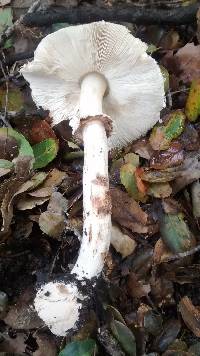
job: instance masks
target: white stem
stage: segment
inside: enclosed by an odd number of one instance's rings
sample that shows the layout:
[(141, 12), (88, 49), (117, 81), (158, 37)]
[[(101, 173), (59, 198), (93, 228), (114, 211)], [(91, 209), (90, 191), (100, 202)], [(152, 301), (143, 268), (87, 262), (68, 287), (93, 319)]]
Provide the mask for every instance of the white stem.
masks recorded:
[(83, 131), (84, 151), (83, 193), (84, 217), (83, 234), (79, 256), (75, 266), (72, 271), (72, 273), (76, 273), (79, 280), (85, 277), (89, 279), (99, 274), (103, 268), (105, 256), (106, 256), (110, 244), (111, 224), (109, 190), (108, 171), (108, 150), (106, 132), (103, 124), (100, 120), (87, 123)]
[(102, 114), (102, 100), (104, 95), (107, 88), (107, 83), (105, 79), (101, 74), (93, 72), (86, 75), (83, 79), (81, 83), (81, 90), (79, 106), (80, 114), (80, 118), (84, 118), (88, 116), (93, 116), (97, 115)]
[[(109, 249), (111, 232), (111, 220), (108, 173), (108, 149), (106, 133), (103, 122), (95, 118), (95, 115), (102, 114), (102, 101), (107, 87), (105, 79), (100, 75), (96, 73), (90, 73), (83, 79), (81, 84), (80, 107), (80, 113), (81, 117), (94, 116), (93, 120), (89, 120), (85, 125), (83, 129), (84, 153), (83, 194), (83, 202), (84, 218), (83, 235), (79, 255), (76, 263), (72, 271), (78, 280), (87, 279), (98, 276), (101, 272), (104, 264), (104, 260)], [(55, 282), (50, 282), (42, 287), (38, 292), (34, 304), (39, 316), (49, 327), (54, 334), (61, 336), (65, 336), (68, 330), (75, 327), (79, 319), (81, 309), (85, 299), (87, 299), (87, 294), (82, 294), (75, 283)]]

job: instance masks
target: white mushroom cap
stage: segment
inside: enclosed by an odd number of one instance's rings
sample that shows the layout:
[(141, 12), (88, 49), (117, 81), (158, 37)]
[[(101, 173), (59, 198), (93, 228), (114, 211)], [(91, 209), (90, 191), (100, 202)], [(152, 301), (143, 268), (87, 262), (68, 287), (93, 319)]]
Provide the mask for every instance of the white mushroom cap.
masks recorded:
[(111, 117), (113, 124), (113, 131), (109, 139), (109, 148), (123, 145), (145, 134), (159, 119), (160, 110), (164, 107), (164, 91), (163, 78), (160, 70), (154, 59), (146, 54), (147, 45), (131, 35), (126, 27), (102, 21), (89, 24), (69, 27), (62, 29), (47, 36), (41, 41), (35, 52), (34, 61), (22, 67), (22, 74), (30, 83), (33, 98), (37, 105), (49, 110), (55, 124), (65, 119), (69, 119), (74, 132), (79, 125), (80, 117), (79, 113), (80, 85), (81, 81), (85, 75), (91, 72), (101, 73), (106, 79), (108, 86), (107, 92), (103, 99), (103, 113)]

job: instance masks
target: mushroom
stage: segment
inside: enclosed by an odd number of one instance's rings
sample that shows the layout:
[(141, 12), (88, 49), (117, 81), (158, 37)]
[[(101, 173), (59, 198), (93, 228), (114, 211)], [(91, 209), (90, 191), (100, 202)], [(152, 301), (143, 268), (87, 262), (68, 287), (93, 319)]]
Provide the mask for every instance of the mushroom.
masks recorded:
[(83, 212), (84, 220), (82, 240), (78, 258), (69, 276), (63, 281), (52, 281), (41, 287), (37, 293), (34, 304), (38, 314), (49, 327), (54, 334), (64, 336), (68, 331), (76, 328), (85, 304), (89, 299), (88, 292), (91, 285), (100, 274), (104, 265), (104, 261), (110, 245), (111, 225), (111, 204), (109, 194), (108, 163), (108, 150), (118, 146), (122, 146), (143, 135), (159, 120), (160, 112), (164, 105), (164, 91), (163, 78), (160, 70), (154, 59), (146, 54), (147, 45), (140, 40), (132, 36), (126, 27), (116, 24), (101, 21), (88, 24), (68, 27), (57, 31), (45, 37), (38, 46), (35, 52), (33, 61), (22, 67), (22, 73), (32, 89), (32, 96), (37, 105), (49, 110), (53, 120), (53, 124), (57, 124), (63, 120), (69, 120), (75, 134), (81, 135), (84, 145), (83, 196)]

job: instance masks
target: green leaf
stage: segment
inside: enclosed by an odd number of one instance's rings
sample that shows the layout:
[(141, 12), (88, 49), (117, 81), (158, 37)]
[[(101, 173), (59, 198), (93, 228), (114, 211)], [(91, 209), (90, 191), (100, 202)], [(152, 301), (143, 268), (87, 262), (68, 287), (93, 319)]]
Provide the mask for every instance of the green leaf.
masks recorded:
[(188, 97), (186, 103), (185, 112), (188, 119), (192, 122), (196, 121), (198, 117), (200, 114), (200, 79), (192, 81)]
[(33, 146), (33, 151), (35, 158), (34, 169), (42, 168), (46, 166), (56, 157), (58, 150), (58, 145), (57, 141), (51, 138), (49, 138)]
[(138, 189), (135, 173), (136, 169), (136, 167), (134, 164), (130, 163), (125, 163), (120, 169), (120, 175), (121, 183), (123, 184), (127, 191), (129, 195), (135, 199), (137, 201), (145, 201), (145, 194), (141, 193)]
[(189, 250), (195, 246), (195, 239), (188, 227), (188, 226), (184, 220), (182, 214), (172, 215), (174, 214), (164, 214), (161, 220), (160, 229), (161, 235), (164, 242), (170, 250), (174, 253), (184, 252)]
[(96, 346), (95, 341), (91, 339), (86, 339), (88, 340), (80, 341), (76, 341), (72, 342), (65, 346), (65, 348), (60, 352), (58, 356), (92, 356), (95, 354)]
[(7, 7), (3, 8), (0, 8), (0, 34), (8, 27), (12, 25), (13, 23), (12, 19), (13, 21), (12, 11), (11, 7)]
[(156, 125), (153, 129), (151, 133), (150, 138), (149, 140), (151, 145), (154, 150), (165, 150), (169, 148), (172, 140), (176, 139), (183, 132), (185, 124), (185, 120), (186, 118), (184, 113), (180, 110), (176, 110), (168, 115), (166, 125)]
[(19, 146), (19, 156), (29, 156), (33, 158), (34, 158), (33, 150), (29, 143), (22, 134), (18, 132), (11, 128), (0, 128), (0, 135), (5, 136), (13, 137), (17, 142)]
[(0, 159), (0, 168), (8, 169), (12, 169), (14, 167), (14, 163), (10, 161), (4, 159)]
[(115, 337), (119, 342), (126, 353), (131, 356), (136, 356), (136, 343), (134, 334), (131, 331), (128, 327), (119, 321), (115, 320), (113, 321), (112, 321), (110, 326), (112, 332)]

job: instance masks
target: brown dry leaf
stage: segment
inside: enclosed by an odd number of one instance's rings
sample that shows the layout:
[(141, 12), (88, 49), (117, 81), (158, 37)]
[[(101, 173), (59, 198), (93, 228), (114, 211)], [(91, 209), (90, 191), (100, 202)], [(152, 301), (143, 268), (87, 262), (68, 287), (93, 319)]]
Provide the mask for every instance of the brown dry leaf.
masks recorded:
[(149, 160), (153, 154), (154, 151), (153, 150), (150, 144), (148, 139), (147, 138), (143, 138), (134, 142), (131, 146), (131, 150), (136, 153), (141, 157), (146, 159)]
[(168, 249), (162, 240), (163, 239), (159, 239), (156, 243), (154, 248), (154, 252), (153, 259), (155, 264), (159, 264), (165, 261), (171, 256), (172, 256), (172, 252)]
[(22, 211), (26, 210), (30, 210), (36, 207), (36, 206), (44, 204), (44, 203), (50, 199), (49, 195), (48, 197), (41, 198), (39, 197), (31, 197), (27, 196), (27, 197), (21, 199), (17, 202), (16, 207), (18, 210), (22, 210)]
[(18, 144), (16, 140), (14, 138), (7, 135), (8, 136), (1, 136), (0, 134), (0, 158), (2, 159), (11, 160), (18, 155)]
[(167, 198), (162, 201), (162, 206), (163, 208), (165, 213), (168, 214), (174, 214), (176, 215), (183, 211), (182, 207), (181, 206), (175, 199), (171, 198)]
[(160, 171), (149, 168), (144, 168), (141, 176), (142, 180), (143, 180), (150, 183), (164, 183), (172, 181), (178, 176), (180, 175), (179, 170), (178, 168), (169, 168), (164, 170), (160, 170)]
[(176, 193), (181, 190), (188, 185), (200, 178), (200, 150), (199, 150), (195, 152), (188, 152), (185, 157), (183, 164), (180, 169), (176, 178), (172, 184), (173, 192), (174, 193)]
[(45, 140), (48, 138), (52, 138), (56, 140), (57, 140), (57, 138), (52, 128), (46, 120), (36, 120), (35, 122), (34, 120), (32, 127), (30, 131), (30, 140), (31, 144), (35, 144)]
[(37, 313), (34, 308), (33, 303), (33, 301), (35, 294), (32, 288), (28, 288), (30, 289), (25, 290), (19, 297), (16, 303), (10, 307), (10, 309), (8, 313), (4, 319), (5, 323), (14, 329), (22, 329), (26, 330), (38, 328), (42, 326), (43, 324), (42, 320), (38, 317)]
[(45, 356), (43, 355), (50, 356), (55, 356), (57, 355), (57, 351), (56, 342), (55, 342), (53, 337), (52, 336), (40, 331), (36, 331), (38, 332), (33, 336), (37, 339), (36, 340), (38, 348), (34, 353), (33, 351), (33, 356)]
[(14, 337), (9, 336), (9, 333), (7, 329), (6, 331), (2, 333), (3, 340), (0, 344), (0, 353), (3, 355), (21, 355), (25, 354), (25, 350), (26, 346), (25, 342), (27, 338), (27, 334), (20, 332), (21, 333), (17, 333), (16, 337), (12, 338)]
[(167, 183), (152, 183), (149, 187), (147, 194), (152, 196), (156, 198), (165, 198), (170, 196), (172, 192), (172, 189), (169, 183), (165, 182)]
[(182, 146), (179, 142), (173, 142), (168, 150), (162, 151), (156, 151), (152, 156), (150, 162), (150, 167), (155, 169), (157, 170), (161, 169), (166, 169), (170, 167), (177, 166), (183, 163), (184, 156), (184, 152)]
[(131, 297), (135, 299), (139, 299), (147, 295), (150, 291), (150, 287), (148, 286), (144, 286), (141, 281), (138, 280), (138, 276), (133, 272), (131, 272), (128, 277), (127, 288), (128, 286), (128, 291)]
[(157, 231), (157, 225), (150, 222), (148, 214), (142, 210), (138, 203), (132, 198), (128, 194), (117, 188), (111, 188), (110, 190), (112, 201), (112, 218), (116, 223), (129, 229), (134, 232), (145, 234), (147, 233), (152, 234)]
[(193, 332), (195, 336), (200, 337), (200, 312), (199, 307), (195, 307), (192, 303), (192, 301), (186, 296), (184, 297), (183, 297), (179, 303), (179, 310), (184, 321), (188, 328)]
[(41, 230), (46, 234), (54, 238), (59, 239), (65, 227), (65, 213), (67, 210), (67, 200), (64, 198), (62, 194), (58, 192), (54, 192), (51, 197), (46, 211), (41, 214), (39, 220), (39, 225)]
[(34, 175), (31, 179), (24, 182), (24, 179), (21, 178), (21, 180), (16, 178), (11, 179), (8, 183), (8, 185), (6, 188), (1, 206), (1, 211), (3, 222), (1, 231), (5, 234), (8, 230), (13, 216), (13, 206), (16, 198), (20, 195), (36, 187), (41, 184), (46, 177), (46, 173), (42, 172), (39, 172)]
[(173, 283), (169, 280), (164, 277), (165, 276), (160, 276), (156, 278), (157, 277), (153, 276), (150, 278), (151, 292), (152, 295), (154, 300), (158, 306), (174, 304), (173, 293), (174, 295), (174, 290)]
[(111, 243), (115, 250), (121, 254), (123, 258), (124, 258), (133, 253), (137, 245), (136, 242), (127, 235), (123, 233), (122, 232), (116, 225), (112, 225), (111, 239)]
[(194, 43), (187, 43), (184, 47), (180, 48), (174, 55), (173, 51), (169, 52), (168, 53), (165, 57), (163, 63), (166, 67), (179, 77), (179, 80), (181, 80), (185, 83), (191, 82), (191, 81), (199, 78), (200, 76), (200, 45), (195, 46)]

